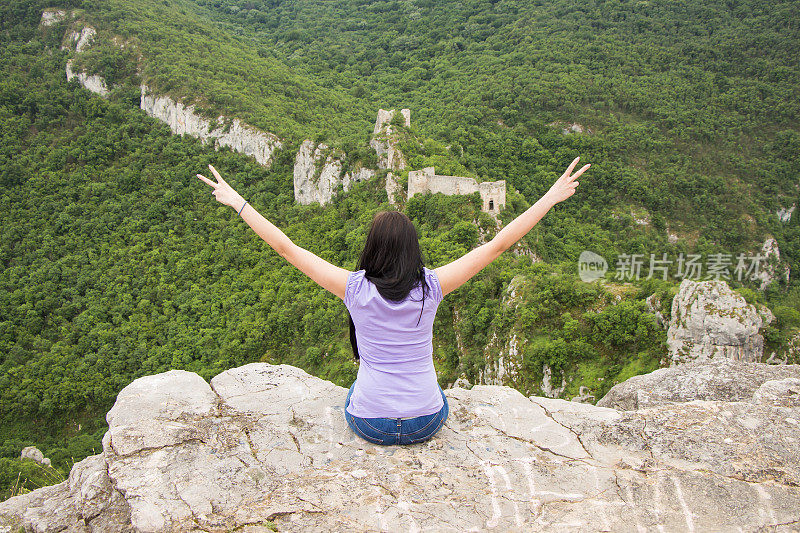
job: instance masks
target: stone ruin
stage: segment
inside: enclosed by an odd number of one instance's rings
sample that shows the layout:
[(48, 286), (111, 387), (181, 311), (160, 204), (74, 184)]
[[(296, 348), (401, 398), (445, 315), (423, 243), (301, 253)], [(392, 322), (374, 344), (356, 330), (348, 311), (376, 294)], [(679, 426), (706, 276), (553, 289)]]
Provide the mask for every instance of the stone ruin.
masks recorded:
[(421, 170), (409, 172), (408, 181), (408, 199), (411, 199), (414, 195), (428, 192), (435, 193), (440, 192), (447, 195), (462, 194), (471, 194), (478, 191), (483, 202), (482, 210), (488, 213), (496, 215), (506, 204), (506, 184), (505, 180), (478, 183), (475, 179), (467, 177), (436, 175), (434, 167), (427, 167)]

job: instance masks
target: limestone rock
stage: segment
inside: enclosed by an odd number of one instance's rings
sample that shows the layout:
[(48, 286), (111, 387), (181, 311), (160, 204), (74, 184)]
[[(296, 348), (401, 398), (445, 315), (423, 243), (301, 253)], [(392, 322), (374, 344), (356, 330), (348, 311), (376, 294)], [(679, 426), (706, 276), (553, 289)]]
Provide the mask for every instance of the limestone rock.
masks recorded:
[(776, 214), (781, 222), (788, 223), (791, 219), (792, 215), (796, 208), (796, 204), (794, 203), (788, 208), (781, 208), (777, 210)]
[(53, 26), (64, 20), (67, 16), (67, 12), (63, 9), (57, 8), (48, 8), (43, 10), (40, 21), (40, 25), (44, 27), (48, 27)]
[(552, 370), (550, 366), (546, 364), (543, 364), (543, 377), (541, 387), (542, 393), (549, 398), (558, 398), (567, 386), (566, 380), (562, 377), (562, 381), (560, 387), (554, 387), (552, 383)]
[(327, 145), (321, 143), (317, 145), (309, 140), (302, 143), (296, 156), (293, 174), (295, 199), (298, 203), (306, 205), (316, 201), (323, 205), (330, 202), (339, 183), (342, 184), (344, 192), (348, 192), (355, 183), (373, 178), (377, 174), (375, 170), (361, 168), (342, 174), (344, 154), (339, 154), (330, 149)]
[(43, 463), (44, 455), (40, 450), (34, 446), (28, 446), (23, 448), (21, 452), (21, 459), (31, 459), (39, 463)]
[(783, 277), (788, 284), (790, 276), (790, 265), (780, 262), (780, 251), (775, 237), (768, 236), (765, 241), (760, 252), (761, 261), (758, 267), (758, 272), (754, 274), (756, 279), (761, 279), (760, 290), (764, 290), (768, 285), (780, 277)]
[(61, 47), (62, 50), (73, 50), (77, 53), (82, 52), (92, 44), (97, 34), (96, 30), (90, 26), (83, 26), (80, 31), (73, 31), (66, 37), (65, 42)]
[[(800, 438), (800, 410), (793, 399), (798, 369), (786, 366), (794, 375), (760, 384), (758, 399), (699, 400), (626, 410), (540, 397), (527, 398), (508, 387), (480, 385), (446, 390), (451, 415), (439, 433), (428, 442), (408, 447), (371, 445), (353, 434), (344, 420), (343, 405), (347, 390), (290, 366), (253, 363), (218, 374), (209, 384), (189, 372), (173, 371), (137, 379), (121, 391), (108, 419), (110, 428), (103, 440), (103, 452), (75, 464), (68, 481), (0, 502), (0, 531), (124, 531), (251, 530), (272, 520), (280, 531), (426, 530), (435, 531), (686, 531), (792, 531), (800, 521), (800, 466), (796, 460)], [(715, 374), (702, 371), (698, 374), (713, 380)]]
[(227, 146), (235, 151), (253, 157), (260, 164), (267, 167), (271, 165), (274, 152), (283, 146), (281, 140), (274, 134), (259, 130), (235, 118), (220, 116), (216, 119), (216, 127), (208, 120), (196, 114), (194, 105), (184, 106), (181, 102), (176, 102), (169, 97), (150, 94), (147, 86), (143, 84), (141, 88), (140, 108), (149, 115), (166, 123), (175, 134), (188, 134), (205, 142), (213, 142), (216, 149)]
[[(405, 169), (407, 164), (404, 156), (397, 146), (398, 140), (390, 123), (395, 114), (395, 110), (387, 110), (379, 109), (370, 145), (376, 152), (378, 159), (378, 168), (397, 171)], [(406, 127), (410, 127), (410, 110), (404, 109), (400, 111), (404, 117), (404, 122)]]
[(71, 59), (67, 61), (65, 70), (67, 80), (70, 81), (76, 77), (81, 85), (88, 90), (104, 97), (109, 94), (109, 90), (106, 84), (105, 79), (98, 75), (90, 75), (84, 72), (74, 72), (72, 69), (72, 61)]
[(697, 282), (684, 278), (673, 301), (667, 337), (670, 364), (678, 364), (697, 359), (710, 359), (727, 358), (752, 362), (761, 360), (763, 349), (763, 338), (758, 332), (762, 325), (769, 322), (774, 318), (767, 308), (749, 305), (742, 296), (730, 288), (724, 280), (712, 280)]
[(647, 374), (632, 377), (625, 381), (614, 386), (597, 402), (597, 406), (610, 407), (622, 410), (634, 410), (674, 403), (683, 403), (695, 400), (732, 402), (749, 401), (764, 383), (782, 380), (800, 375), (800, 365), (770, 365), (759, 363), (735, 361), (730, 359), (722, 359), (715, 361), (695, 361), (682, 365), (659, 369)]
[(645, 300), (648, 310), (650, 313), (655, 315), (657, 323), (665, 329), (668, 327), (668, 322), (661, 311), (661, 301), (659, 297), (654, 293), (647, 297)]
[(402, 188), (396, 180), (394, 175), (392, 172), (388, 172), (386, 177), (385, 188), (389, 202), (393, 205), (397, 205), (396, 196), (399, 192), (400, 193), (404, 192)]

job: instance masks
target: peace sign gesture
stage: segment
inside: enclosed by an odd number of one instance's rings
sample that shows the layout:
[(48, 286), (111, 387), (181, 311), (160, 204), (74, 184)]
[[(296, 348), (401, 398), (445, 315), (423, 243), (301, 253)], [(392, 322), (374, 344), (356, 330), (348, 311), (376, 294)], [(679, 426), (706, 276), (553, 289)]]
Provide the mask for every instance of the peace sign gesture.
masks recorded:
[(580, 182), (573, 181), (584, 173), (591, 165), (589, 164), (585, 165), (574, 174), (570, 175), (580, 158), (576, 157), (572, 162), (564, 173), (551, 187), (549, 191), (545, 195), (551, 200), (554, 205), (568, 198), (573, 195)]
[(216, 183), (202, 175), (198, 173), (197, 177), (212, 187), (215, 190), (211, 193), (218, 201), (235, 209), (239, 209), (243, 205), (244, 201), (243, 197), (236, 192), (221, 176), (213, 166), (209, 164), (209, 168), (218, 182)]

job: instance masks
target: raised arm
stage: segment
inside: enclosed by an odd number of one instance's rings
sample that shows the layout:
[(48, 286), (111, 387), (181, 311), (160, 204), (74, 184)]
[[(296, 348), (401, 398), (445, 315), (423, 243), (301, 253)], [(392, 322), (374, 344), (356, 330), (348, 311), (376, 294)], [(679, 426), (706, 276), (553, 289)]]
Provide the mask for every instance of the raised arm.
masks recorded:
[(223, 179), (213, 166), (209, 165), (210, 170), (218, 181), (218, 184), (198, 173), (197, 177), (214, 188), (213, 194), (218, 201), (235, 209), (248, 225), (279, 254), (321, 286), (340, 298), (344, 300), (347, 279), (350, 272), (343, 268), (333, 265), (309, 251), (295, 244), (278, 228), (259, 213), (247, 202), (229, 185)]
[(571, 174), (579, 160), (577, 157), (569, 166), (565, 172), (554, 184), (546, 194), (539, 199), (536, 203), (506, 226), (490, 241), (472, 250), (460, 258), (434, 270), (440, 282), (444, 296), (455, 290), (493, 261), (531, 230), (546, 213), (556, 204), (572, 196), (579, 182), (573, 181), (586, 171), (591, 165), (585, 165), (574, 174)]

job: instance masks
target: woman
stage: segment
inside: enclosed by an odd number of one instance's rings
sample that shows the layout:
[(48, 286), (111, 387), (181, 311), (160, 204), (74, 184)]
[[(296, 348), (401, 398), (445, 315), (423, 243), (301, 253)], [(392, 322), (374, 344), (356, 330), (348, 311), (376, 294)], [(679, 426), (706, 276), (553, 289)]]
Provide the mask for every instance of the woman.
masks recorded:
[(213, 166), (209, 165), (217, 183), (197, 173), (198, 178), (211, 186), (218, 201), (235, 209), (250, 227), (279, 254), (324, 288), (343, 300), (350, 314), (351, 340), (355, 356), (360, 362), (357, 378), (349, 390), (345, 404), (345, 417), (352, 430), (366, 441), (378, 444), (412, 444), (428, 440), (442, 427), (449, 413), (447, 400), (437, 380), (432, 358), (432, 326), (438, 306), (444, 296), (458, 288), (525, 235), (556, 204), (572, 196), (580, 182), (574, 181), (589, 168), (588, 164), (572, 174), (580, 158), (575, 158), (564, 173), (541, 199), (505, 227), (489, 242), (474, 249), (455, 261), (432, 270), (423, 265), (415, 227), (405, 214), (395, 211), (379, 212), (374, 218), (356, 271), (352, 272), (334, 265), (295, 244), (278, 228), (262, 216), (229, 185), (222, 178)]

